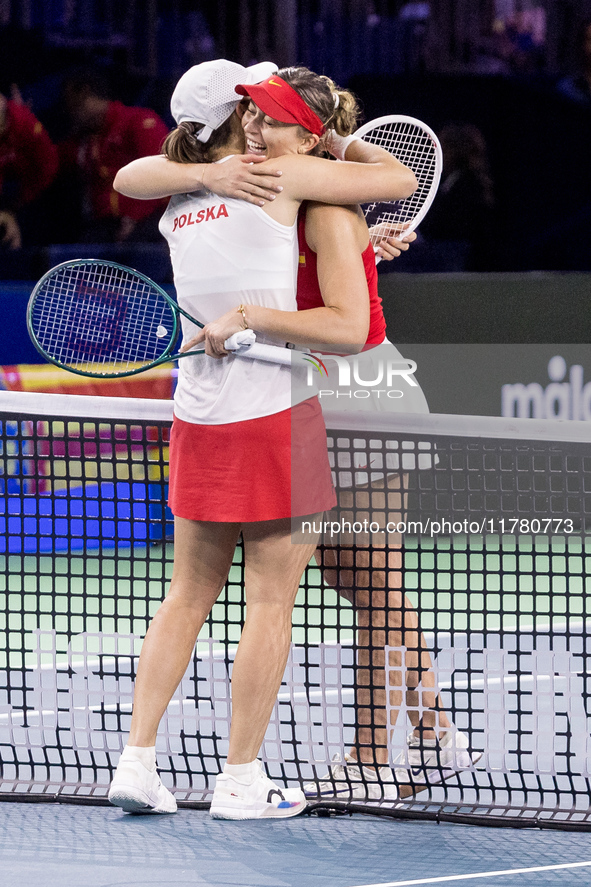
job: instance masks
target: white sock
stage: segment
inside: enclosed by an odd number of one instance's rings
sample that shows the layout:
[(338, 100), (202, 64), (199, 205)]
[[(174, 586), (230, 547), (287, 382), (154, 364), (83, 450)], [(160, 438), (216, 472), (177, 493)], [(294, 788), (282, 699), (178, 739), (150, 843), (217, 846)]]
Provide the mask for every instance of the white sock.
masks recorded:
[(253, 782), (260, 770), (257, 759), (252, 762), (243, 764), (235, 764), (233, 765), (226, 763), (223, 771), (225, 775), (229, 775), (241, 782), (249, 784)]
[(139, 747), (126, 745), (121, 756), (120, 761), (140, 761), (147, 770), (154, 771), (156, 768), (156, 751), (155, 746), (151, 747)]

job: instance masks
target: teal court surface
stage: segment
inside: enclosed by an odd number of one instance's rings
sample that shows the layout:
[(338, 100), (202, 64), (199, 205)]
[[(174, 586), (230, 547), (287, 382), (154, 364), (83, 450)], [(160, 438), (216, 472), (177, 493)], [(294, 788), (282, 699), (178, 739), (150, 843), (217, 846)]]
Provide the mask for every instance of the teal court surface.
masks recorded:
[(421, 822), (404, 822), (361, 815), (324, 818), (305, 816), (279, 822), (264, 821), (239, 823), (212, 821), (204, 811), (182, 810), (170, 817), (133, 817), (113, 808), (51, 804), (4, 803), (0, 805), (0, 881), (4, 887), (179, 887), (194, 885), (205, 887), (387, 887), (415, 884), (442, 884), (490, 887), (530, 887), (591, 884), (591, 834), (537, 829), (505, 829)]

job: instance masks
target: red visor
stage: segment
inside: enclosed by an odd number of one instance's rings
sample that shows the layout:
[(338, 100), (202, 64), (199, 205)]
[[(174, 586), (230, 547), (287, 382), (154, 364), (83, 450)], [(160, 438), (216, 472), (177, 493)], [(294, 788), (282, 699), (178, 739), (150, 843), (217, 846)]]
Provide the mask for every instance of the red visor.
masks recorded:
[(301, 125), (314, 134), (320, 136), (324, 133), (324, 125), (316, 114), (289, 84), (276, 75), (256, 85), (243, 84), (236, 86), (236, 92), (241, 95), (248, 95), (259, 108), (267, 115), (281, 122)]

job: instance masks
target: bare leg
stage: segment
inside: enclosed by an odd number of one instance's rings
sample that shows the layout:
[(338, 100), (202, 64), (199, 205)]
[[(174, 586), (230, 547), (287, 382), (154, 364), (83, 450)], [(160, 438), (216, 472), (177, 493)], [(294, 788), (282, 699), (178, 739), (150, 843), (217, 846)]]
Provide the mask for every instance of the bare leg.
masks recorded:
[(291, 641), (291, 622), (292, 612), (302, 573), (313, 555), (317, 543), (292, 544), (290, 519), (246, 524), (242, 528), (245, 552), (245, 578), (247, 614), (233, 668), (232, 683), (232, 716), (229, 751), (227, 760), (229, 764), (241, 764), (253, 761), (257, 756), (265, 734), (285, 669)]
[[(405, 647), (406, 702), (409, 719), (416, 732), (420, 730), (424, 738), (436, 738), (436, 729), (440, 737), (451, 725), (438, 694), (431, 659), (415, 608), (402, 589), (402, 546), (400, 541), (387, 545), (374, 543), (368, 538), (366, 547), (354, 549), (345, 545), (323, 551), (323, 579), (352, 603), (356, 611), (358, 660), (356, 674), (356, 698), (357, 720), (356, 741), (350, 756), (366, 764), (381, 766), (389, 762), (389, 736), (395, 724), (403, 700), (401, 654), (391, 650), (389, 663), (390, 687), (386, 689), (385, 647)], [(383, 481), (374, 482), (370, 488), (342, 491), (340, 501), (343, 517), (351, 521), (375, 520), (398, 522), (404, 510), (403, 484), (399, 475), (389, 475), (386, 488)], [(386, 692), (388, 692), (392, 719), (388, 725)], [(422, 687), (422, 699), (417, 689), (420, 683)]]
[[(389, 689), (392, 722), (388, 725), (386, 687), (385, 646), (405, 647), (406, 703), (410, 722), (416, 728), (421, 727), (424, 738), (435, 737), (434, 727), (442, 735), (451, 725), (437, 693), (431, 659), (423, 634), (419, 631), (418, 615), (411, 602), (401, 589), (401, 549), (373, 547), (356, 551), (346, 548), (324, 550), (324, 562), (330, 568), (323, 571), (327, 585), (337, 583), (341, 594), (353, 603), (357, 618), (357, 640), (358, 658), (356, 676), (356, 698), (357, 720), (356, 743), (349, 754), (363, 763), (381, 766), (389, 762), (389, 734), (395, 725), (397, 713), (403, 702), (401, 653), (390, 651), (389, 671), (391, 683)], [(422, 684), (422, 700), (417, 689)], [(423, 708), (422, 718), (419, 710), (420, 702)]]
[(173, 573), (169, 592), (152, 620), (144, 641), (139, 661), (134, 693), (134, 702), (129, 745), (148, 747), (155, 745), (158, 725), (190, 661), (198, 635), (227, 578), (240, 530), (240, 525), (208, 522), (198, 522), (175, 517), (175, 544)]

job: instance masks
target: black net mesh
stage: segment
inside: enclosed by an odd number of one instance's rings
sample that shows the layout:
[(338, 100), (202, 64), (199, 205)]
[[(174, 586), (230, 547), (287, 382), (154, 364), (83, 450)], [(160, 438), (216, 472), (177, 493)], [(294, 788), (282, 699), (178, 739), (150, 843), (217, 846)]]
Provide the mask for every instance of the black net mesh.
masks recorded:
[[(589, 817), (590, 704), (588, 679), (587, 598), (591, 509), (591, 458), (588, 442), (451, 435), (440, 431), (337, 431), (328, 434), (340, 504), (331, 521), (395, 523), (384, 539), (324, 535), (318, 556), (305, 573), (294, 612), (291, 654), (261, 755), (271, 777), (291, 785), (304, 784), (312, 805), (369, 810), (391, 815), (586, 827)], [(0, 796), (104, 800), (129, 728), (135, 670), (143, 636), (166, 591), (172, 568), (173, 526), (166, 504), (169, 404), (87, 398), (2, 395), (0, 698)], [(238, 547), (227, 584), (199, 638), (194, 657), (163, 719), (156, 749), (161, 776), (182, 803), (207, 803), (227, 752), (232, 664), (244, 615), (242, 552)]]

